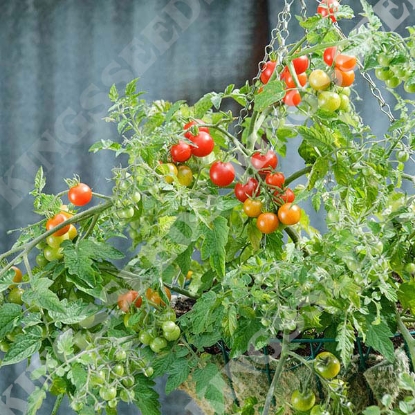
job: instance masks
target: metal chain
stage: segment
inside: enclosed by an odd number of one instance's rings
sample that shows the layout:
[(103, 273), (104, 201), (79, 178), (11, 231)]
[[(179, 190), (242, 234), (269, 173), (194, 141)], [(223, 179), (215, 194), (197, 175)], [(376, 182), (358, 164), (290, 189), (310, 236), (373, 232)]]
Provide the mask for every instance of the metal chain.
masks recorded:
[(259, 79), (262, 71), (263, 66), (268, 61), (269, 57), (274, 51), (274, 44), (278, 41), (279, 45), (277, 55), (277, 62), (281, 62), (284, 54), (286, 51), (286, 41), (289, 35), (288, 25), (291, 18), (291, 7), (294, 1), (295, 0), (285, 0), (284, 10), (278, 14), (278, 19), (277, 26), (272, 29), (270, 42), (265, 48), (265, 52), (263, 60), (258, 63), (258, 70), (257, 75), (253, 78), (245, 107), (241, 109), (235, 129), (235, 132), (238, 136), (242, 131), (242, 125), (244, 121), (248, 116), (251, 109), (254, 98), (254, 94), (256, 89), (256, 83)]

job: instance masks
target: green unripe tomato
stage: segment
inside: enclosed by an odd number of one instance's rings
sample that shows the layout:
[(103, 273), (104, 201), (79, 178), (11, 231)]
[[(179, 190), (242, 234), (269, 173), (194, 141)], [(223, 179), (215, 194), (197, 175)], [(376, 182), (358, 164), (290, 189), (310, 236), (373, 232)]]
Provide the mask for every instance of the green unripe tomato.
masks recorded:
[(4, 353), (7, 353), (10, 348), (10, 344), (5, 340), (1, 340), (0, 343), (0, 351)]
[(76, 412), (78, 412), (82, 410), (84, 406), (83, 403), (82, 403), (78, 401), (72, 401), (70, 405), (71, 408)]
[(115, 353), (115, 355), (114, 357), (116, 361), (122, 361), (126, 360), (127, 356), (126, 350), (120, 349)]
[(316, 405), (311, 409), (310, 414), (311, 415), (330, 415), (330, 413), (329, 412), (325, 410), (320, 405)]
[(92, 373), (90, 376), (90, 382), (92, 386), (96, 386), (103, 385), (106, 381), (106, 373), (104, 370), (100, 370), (100, 371)]
[(340, 94), (340, 97), (341, 101), (339, 109), (346, 112), (350, 112), (351, 111), (351, 107), (350, 100), (348, 96), (343, 94)]
[(118, 400), (117, 399), (114, 399), (110, 400), (107, 404), (109, 408), (116, 408), (118, 404)]
[(154, 374), (154, 370), (151, 366), (149, 367), (143, 370), (145, 371), (143, 372), (146, 377), (150, 377)]
[(405, 82), (404, 85), (404, 90), (408, 93), (415, 93), (415, 83), (410, 84), (407, 82)]
[(22, 296), (24, 292), (25, 291), (21, 288), (19, 287), (15, 287), (9, 292), (8, 297), (8, 301), (11, 303), (22, 305), (23, 303)]
[(314, 363), (314, 369), (319, 375), (325, 379), (332, 379), (337, 376), (340, 371), (341, 366), (339, 361), (336, 356), (329, 352), (320, 352), (316, 357)]
[(296, 390), (292, 393), (291, 398), (291, 404), (293, 408), (297, 411), (306, 412), (310, 410), (314, 405), (316, 399), (314, 393), (311, 391), (302, 392), (298, 390)]
[(385, 81), (393, 76), (393, 72), (388, 68), (376, 68), (375, 71), (375, 77), (382, 81)]
[(166, 340), (171, 341), (175, 341), (178, 339), (179, 339), (181, 332), (180, 328), (176, 325), (175, 324), (174, 328), (167, 330), (163, 330), (163, 336)]
[(396, 157), (398, 161), (403, 163), (407, 161), (408, 161), (409, 157), (409, 153), (407, 151), (403, 150), (399, 150), (396, 154)]
[(152, 336), (152, 334), (145, 330), (141, 330), (139, 334), (139, 338), (140, 342), (144, 345), (150, 345), (154, 338), (154, 336)]
[(117, 364), (112, 368), (112, 372), (118, 377), (122, 377), (124, 374), (124, 370), (125, 372), (124, 366), (121, 364)]
[(134, 401), (135, 397), (134, 391), (132, 390), (130, 390), (124, 389), (120, 391), (120, 399), (124, 402), (129, 403), (133, 401)]
[(391, 63), (392, 58), (393, 57), (389, 56), (385, 53), (381, 53), (377, 55), (377, 60), (379, 64), (380, 65), (384, 67), (390, 66), (389, 65), (390, 61)]
[(407, 263), (404, 268), (407, 273), (414, 275), (415, 273), (415, 263)]
[(158, 353), (167, 346), (167, 342), (165, 338), (160, 337), (156, 337), (151, 341), (150, 346), (151, 350), (156, 353)]
[(392, 88), (392, 89), (397, 87), (400, 85), (401, 81), (398, 77), (394, 76), (391, 77), (385, 80), (385, 84), (388, 88)]
[(45, 257), (43, 253), (39, 253), (36, 257), (36, 264), (41, 268), (45, 267), (49, 262)]
[(53, 248), (49, 246), (46, 246), (43, 252), (44, 257), (49, 261), (49, 262), (63, 258), (63, 249), (61, 248)]
[(133, 376), (125, 376), (121, 381), (122, 384), (127, 388), (132, 388), (134, 386), (135, 382), (135, 380)]
[(336, 93), (331, 91), (322, 91), (318, 96), (318, 107), (327, 111), (333, 112), (340, 108), (341, 103), (341, 99), (339, 95), (339, 94)]
[(116, 387), (112, 386), (111, 387), (103, 386), (105, 387), (101, 387), (99, 391), (99, 394), (102, 399), (106, 401), (110, 401), (116, 398), (117, 394), (117, 390)]

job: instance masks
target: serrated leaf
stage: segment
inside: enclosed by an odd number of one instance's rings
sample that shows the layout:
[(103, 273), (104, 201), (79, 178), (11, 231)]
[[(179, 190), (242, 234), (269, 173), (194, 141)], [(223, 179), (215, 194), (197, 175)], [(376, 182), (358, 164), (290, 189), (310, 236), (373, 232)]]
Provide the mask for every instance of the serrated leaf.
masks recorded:
[(17, 335), (15, 341), (11, 345), (9, 350), (4, 357), (1, 366), (12, 365), (20, 362), (26, 359), (34, 354), (39, 350), (41, 346), (42, 336), (42, 329), (38, 326), (36, 326), (31, 328), (25, 333)]
[(232, 336), (234, 333), (237, 327), (237, 312), (235, 306), (232, 305), (226, 310), (225, 315), (222, 321), (222, 326), (224, 330), (226, 336)]
[(63, 310), (50, 310), (49, 313), (54, 321), (59, 322), (66, 324), (76, 324), (89, 317), (96, 314), (98, 310), (98, 307), (94, 305), (89, 303), (84, 303), (80, 298), (76, 301), (69, 303), (67, 299), (63, 299), (61, 303)]
[(46, 309), (50, 311), (65, 312), (65, 308), (61, 303), (58, 296), (52, 291), (48, 289), (54, 282), (44, 277), (39, 278), (33, 278), (31, 283), (31, 287), (24, 292), (22, 297), (23, 301), (31, 305), (39, 306)]
[(381, 412), (379, 407), (375, 406), (369, 406), (371, 407), (367, 407), (363, 412), (363, 415), (381, 415)]
[(176, 359), (176, 355), (173, 353), (169, 353), (162, 355), (158, 356), (156, 360), (152, 362), (152, 366), (154, 370), (154, 376), (162, 376), (168, 373), (170, 367), (174, 362)]
[(278, 102), (283, 98), (285, 94), (285, 90), (284, 83), (278, 80), (269, 81), (264, 87), (263, 85), (263, 91), (255, 95), (254, 101), (255, 111), (261, 112), (272, 105)]
[(165, 121), (166, 123), (170, 122), (173, 116), (181, 107), (187, 101), (182, 100), (178, 100), (180, 101), (177, 101), (170, 107), (165, 116)]
[(136, 85), (138, 81), (138, 78), (136, 78), (127, 83), (125, 90), (125, 94), (126, 96), (130, 96), (134, 94), (136, 90)]
[(225, 258), (226, 260), (225, 247), (228, 240), (229, 228), (227, 223), (227, 219), (221, 216), (217, 216), (211, 225), (211, 228), (206, 228), (204, 240), (201, 249), (201, 254), (202, 260), (209, 260), (211, 266), (217, 273), (219, 277), (223, 278), (225, 275)]
[(255, 349), (262, 346), (266, 345), (268, 340), (268, 336), (265, 332), (263, 327), (258, 319), (246, 320), (248, 319), (240, 319), (237, 329), (234, 334), (232, 340), (230, 357), (234, 358), (239, 356), (246, 352), (251, 345)]
[(109, 98), (112, 102), (116, 102), (118, 100), (119, 96), (117, 89), (115, 84), (113, 84), (110, 89), (109, 94)]
[(208, 93), (203, 96), (200, 100), (196, 102), (194, 106), (195, 114), (195, 118), (201, 118), (212, 108), (213, 104), (212, 99), (211, 99), (214, 94), (212, 93)]
[(15, 326), (15, 323), (19, 316), (21, 316), (23, 312), (22, 308), (19, 304), (5, 303), (0, 309), (0, 340), (2, 340), (6, 335), (12, 331)]
[(398, 298), (404, 310), (409, 309), (412, 315), (415, 315), (415, 283), (405, 282), (400, 285), (398, 292)]
[(74, 343), (73, 342), (73, 333), (71, 329), (60, 334), (56, 341), (56, 343), (57, 351), (61, 354), (65, 355), (69, 355), (73, 354), (74, 349), (73, 348)]
[(190, 368), (188, 359), (176, 359), (169, 368), (168, 377), (165, 388), (166, 393), (168, 394), (177, 389), (182, 383), (186, 381), (190, 373)]
[(161, 415), (160, 409), (160, 405), (158, 393), (154, 389), (155, 383), (153, 380), (149, 379), (143, 375), (137, 375), (136, 378), (136, 384), (134, 388), (136, 399), (134, 402), (141, 412), (146, 415)]
[(257, 251), (260, 249), (263, 235), (259, 229), (258, 229), (253, 221), (250, 221), (247, 226), (247, 231), (249, 240), (254, 250)]
[(81, 390), (85, 387), (86, 384), (88, 379), (88, 375), (86, 371), (82, 365), (78, 363), (76, 363), (72, 365), (71, 369), (68, 373), (68, 378), (76, 388), (76, 389)]
[(392, 362), (395, 360), (394, 347), (391, 338), (393, 334), (389, 328), (385, 323), (381, 322), (380, 324), (369, 324), (366, 339), (366, 345), (371, 347), (382, 354), (388, 361)]
[(346, 365), (350, 362), (354, 347), (355, 339), (355, 334), (353, 326), (345, 319), (340, 322), (337, 328), (337, 334), (336, 338), (337, 344), (336, 350), (339, 351), (341, 359)]
[(214, 311), (217, 306), (216, 304), (217, 300), (216, 294), (212, 291), (208, 291), (203, 295), (202, 299), (195, 304), (190, 312), (187, 313), (186, 317), (191, 319), (192, 330), (195, 335), (202, 333), (207, 332), (211, 325), (215, 320), (212, 316)]
[(39, 412), (37, 412), (41, 407), (43, 403), (43, 402), (46, 398), (46, 392), (42, 389), (38, 387), (35, 388), (35, 389), (30, 395), (28, 399), (28, 405), (26, 411), (26, 415), (35, 415)]

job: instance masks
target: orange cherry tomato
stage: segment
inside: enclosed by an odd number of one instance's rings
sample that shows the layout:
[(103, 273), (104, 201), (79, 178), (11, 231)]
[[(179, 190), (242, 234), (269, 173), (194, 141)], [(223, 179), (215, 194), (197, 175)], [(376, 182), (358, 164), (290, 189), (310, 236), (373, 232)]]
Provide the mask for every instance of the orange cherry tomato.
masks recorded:
[(119, 295), (117, 303), (119, 308), (124, 312), (126, 313), (131, 309), (129, 308), (133, 305), (138, 308), (140, 308), (142, 304), (142, 299), (138, 292), (133, 290), (131, 290), (127, 292)]
[(355, 56), (350, 56), (342, 54), (340, 54), (335, 57), (334, 61), (335, 63), (335, 67), (341, 71), (345, 72), (353, 70), (356, 66), (357, 60)]
[[(46, 230), (50, 230), (56, 227), (62, 223), (67, 220), (67, 218), (64, 214), (60, 213), (59, 213), (54, 216), (53, 217), (48, 219), (46, 223)], [(70, 223), (53, 233), (54, 236), (61, 236), (68, 232), (70, 227)]]
[(273, 233), (278, 227), (279, 225), (279, 221), (277, 215), (271, 212), (265, 212), (267, 213), (262, 213), (258, 216), (256, 224), (257, 227), (262, 233), (267, 234)]
[(245, 213), (247, 216), (252, 218), (257, 217), (261, 214), (262, 208), (262, 203), (260, 200), (254, 199), (249, 199), (249, 198), (244, 201), (243, 205), (243, 209)]
[(335, 77), (334, 81), (336, 85), (343, 87), (348, 87), (352, 85), (355, 79), (355, 74), (353, 70), (347, 71), (341, 71), (340, 69), (336, 68), (335, 69)]
[(293, 225), (299, 222), (301, 217), (301, 209), (298, 205), (291, 203), (286, 203), (284, 204), (278, 208), (278, 213), (277, 211), (279, 221), (283, 224), (286, 225)]

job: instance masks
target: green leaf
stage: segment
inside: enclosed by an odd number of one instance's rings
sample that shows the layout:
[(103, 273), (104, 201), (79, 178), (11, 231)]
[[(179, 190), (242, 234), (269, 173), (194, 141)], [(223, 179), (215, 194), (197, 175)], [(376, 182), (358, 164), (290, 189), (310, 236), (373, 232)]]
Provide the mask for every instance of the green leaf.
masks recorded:
[(224, 330), (226, 336), (233, 336), (237, 327), (237, 315), (236, 306), (232, 305), (226, 309), (224, 317), (222, 321), (222, 326)]
[(247, 226), (248, 237), (250, 242), (251, 243), (254, 250), (254, 251), (258, 251), (260, 248), (263, 235), (259, 229), (258, 229), (253, 221), (250, 221)]
[(5, 303), (0, 309), (0, 340), (2, 340), (6, 335), (12, 331), (19, 316), (21, 316), (23, 312), (22, 308), (19, 304)]
[(182, 383), (186, 381), (190, 373), (190, 368), (188, 359), (176, 359), (169, 368), (168, 373), (168, 377), (165, 388), (166, 393), (168, 394), (177, 389)]
[(116, 102), (118, 100), (119, 96), (117, 89), (115, 85), (116, 84), (113, 84), (110, 89), (109, 94), (109, 98), (112, 102)]
[(208, 93), (203, 96), (200, 100), (196, 102), (194, 106), (195, 114), (195, 118), (201, 118), (212, 108), (213, 104), (212, 99), (211, 99), (214, 94), (212, 93)]
[(371, 407), (367, 407), (363, 412), (363, 415), (381, 415), (381, 412), (379, 407), (375, 406), (369, 406)]
[(143, 414), (148, 415), (161, 415), (160, 408), (159, 397), (157, 392), (153, 389), (155, 385), (154, 381), (148, 378), (143, 375), (137, 375), (136, 378), (136, 384), (134, 388), (136, 399), (134, 402)]
[(263, 86), (263, 91), (255, 95), (254, 102), (255, 110), (259, 112), (263, 111), (267, 108), (275, 103), (280, 101), (284, 97), (285, 93), (285, 88), (283, 82), (278, 80), (274, 80), (269, 82)]
[(165, 123), (166, 123), (170, 122), (173, 116), (181, 107), (187, 101), (181, 100), (180, 100), (176, 102), (170, 107), (165, 116)]
[(211, 267), (216, 271), (219, 277), (223, 278), (225, 275), (225, 260), (226, 256), (225, 249), (228, 239), (229, 228), (227, 224), (227, 219), (219, 215), (211, 224), (211, 228), (206, 228), (205, 237), (201, 249), (201, 256), (203, 261), (209, 259)]
[(134, 94), (135, 93), (137, 88), (136, 85), (138, 81), (138, 78), (135, 78), (127, 84), (125, 90), (125, 94), (126, 96), (130, 96)]
[(52, 291), (48, 289), (54, 282), (44, 277), (33, 277), (31, 283), (31, 287), (24, 292), (22, 298), (24, 302), (30, 305), (34, 305), (39, 306), (46, 309), (50, 311), (55, 311), (63, 313), (65, 312), (65, 308), (61, 303), (58, 296)]
[(20, 362), (35, 354), (40, 349), (42, 342), (42, 330), (39, 326), (35, 326), (30, 328), (26, 333), (22, 333), (16, 336), (15, 341), (11, 345), (9, 350), (4, 357), (0, 367), (3, 366), (15, 364)]
[(391, 338), (393, 334), (387, 325), (383, 321), (379, 324), (369, 324), (368, 328), (366, 340), (366, 345), (372, 347), (377, 351), (381, 353), (388, 361), (392, 362), (395, 360), (394, 347)]
[(205, 398), (215, 410), (218, 413), (223, 413), (224, 399), (224, 391), (226, 390), (227, 386), (219, 367), (213, 363), (209, 363), (204, 367), (195, 369), (192, 375), (192, 378), (195, 383), (195, 389), (198, 396), (201, 399)]
[(213, 331), (209, 328), (215, 321), (214, 315), (214, 311), (217, 307), (217, 298), (216, 294), (212, 291), (208, 291), (201, 297), (200, 301), (196, 302), (191, 311), (187, 313), (185, 317), (191, 321), (192, 326), (192, 331), (195, 335), (209, 331)]
[(353, 326), (345, 319), (340, 322), (337, 328), (337, 334), (336, 338), (337, 342), (337, 349), (340, 353), (341, 360), (347, 365), (350, 361), (351, 357), (353, 353), (355, 338), (355, 334)]
[(230, 358), (234, 358), (241, 355), (247, 351), (252, 344), (255, 350), (266, 345), (269, 337), (264, 330), (262, 325), (259, 320), (255, 319), (249, 320), (245, 319), (241, 319), (239, 322), (238, 327), (232, 339)]
[(412, 315), (415, 315), (415, 283), (411, 282), (405, 282), (400, 285), (398, 292), (398, 298), (401, 303), (403, 309), (409, 309)]
[(38, 387), (35, 388), (35, 389), (30, 395), (28, 399), (28, 405), (26, 411), (26, 415), (35, 415), (39, 412), (37, 412), (41, 407), (46, 397), (46, 392), (42, 389)]
[(50, 310), (49, 313), (51, 318), (56, 322), (60, 322), (66, 324), (75, 324), (80, 322), (88, 317), (96, 314), (98, 310), (98, 307), (94, 305), (89, 303), (85, 303), (80, 299), (74, 302), (70, 302), (69, 303), (67, 299), (63, 299), (61, 303), (63, 310)]
[(71, 329), (67, 330), (61, 334), (60, 334), (58, 338), (57, 337), (56, 345), (58, 353), (62, 354), (66, 356), (73, 354), (74, 351), (73, 346), (74, 345), (73, 338), (73, 333)]
[(162, 376), (168, 373), (169, 369), (176, 359), (177, 358), (175, 354), (171, 352), (165, 354), (159, 355), (155, 361), (153, 361), (152, 366), (154, 370), (154, 376)]
[(78, 363), (74, 363), (68, 373), (68, 378), (76, 388), (78, 390), (82, 390), (85, 386), (87, 382), (88, 378), (88, 374), (82, 365)]

